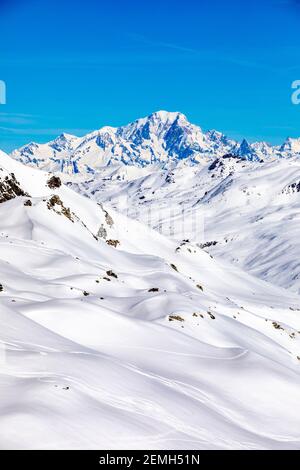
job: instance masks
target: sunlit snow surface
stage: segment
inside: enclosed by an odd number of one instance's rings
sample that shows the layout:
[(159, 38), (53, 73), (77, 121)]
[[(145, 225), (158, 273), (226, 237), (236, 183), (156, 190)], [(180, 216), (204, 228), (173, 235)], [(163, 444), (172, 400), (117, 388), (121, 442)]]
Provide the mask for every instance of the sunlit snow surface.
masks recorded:
[[(0, 204), (0, 266), (2, 290), (0, 294), (0, 444), (1, 448), (62, 448), (227, 449), (300, 449), (300, 409), (299, 405), (300, 367), (300, 301), (296, 293), (255, 277), (220, 256), (212, 257), (193, 242), (182, 244), (158, 233), (112, 209), (113, 201), (104, 207), (64, 186), (52, 190), (46, 185), (49, 175), (17, 163), (0, 152), (1, 179), (13, 172), (27, 195)], [(50, 206), (53, 193), (63, 203)], [(222, 233), (222, 218), (220, 214), (217, 233)], [(119, 240), (116, 247), (109, 245), (108, 240)], [(201, 178), (196, 174), (192, 177), (201, 183)], [(188, 178), (183, 171), (182, 184)], [(99, 228), (107, 240), (99, 237)]]
[(217, 258), (223, 258), (262, 279), (300, 293), (300, 227), (299, 223), (300, 203), (300, 159), (296, 158), (290, 159), (274, 159), (265, 163), (248, 162), (235, 158), (216, 158), (191, 167), (182, 163), (172, 168), (163, 168), (153, 165), (143, 169), (120, 166), (108, 167), (104, 168), (92, 178), (82, 175), (65, 178), (73, 188), (78, 192), (117, 210), (126, 212), (132, 218), (139, 220), (166, 235), (179, 240), (187, 239), (200, 245), (208, 244), (204, 249)]

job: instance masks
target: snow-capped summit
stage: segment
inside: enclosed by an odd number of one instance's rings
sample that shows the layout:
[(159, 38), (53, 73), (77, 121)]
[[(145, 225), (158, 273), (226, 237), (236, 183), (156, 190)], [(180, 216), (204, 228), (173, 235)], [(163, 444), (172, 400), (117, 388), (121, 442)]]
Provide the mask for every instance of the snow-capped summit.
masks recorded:
[(280, 148), (280, 152), (285, 156), (289, 157), (294, 156), (297, 154), (299, 155), (300, 153), (300, 138), (298, 138), (294, 139), (289, 137), (286, 140)]
[(275, 156), (275, 148), (265, 142), (254, 142), (256, 143), (252, 143), (251, 146), (252, 149), (256, 154), (259, 158), (265, 160), (265, 159), (269, 159)]
[(60, 171), (68, 173), (89, 172), (94, 172), (101, 167), (117, 163), (143, 167), (149, 164), (157, 163), (176, 162), (182, 160), (186, 160), (193, 164), (206, 157), (221, 156), (229, 152), (237, 144), (218, 131), (203, 132), (200, 127), (190, 123), (184, 114), (177, 112), (158, 111), (144, 118), (139, 119), (127, 125), (116, 128), (106, 126), (81, 138), (66, 134), (62, 135), (47, 144), (38, 144), (32, 143), (13, 152), (12, 157), (24, 163), (50, 171)]
[(13, 152), (10, 156), (24, 163), (49, 171), (71, 174), (78, 173), (94, 173), (105, 166), (117, 164), (133, 165), (141, 168), (151, 164), (157, 164), (173, 166), (183, 161), (190, 165), (231, 154), (246, 160), (258, 162), (264, 160), (281, 157), (289, 157), (300, 154), (300, 139), (289, 139), (280, 147), (273, 147), (264, 142), (249, 143), (245, 138), (241, 143), (232, 140), (222, 133), (216, 130), (203, 131), (200, 127), (189, 122), (186, 116), (179, 112), (157, 111), (146, 117), (138, 119), (127, 125), (116, 128), (107, 126), (92, 132), (83, 137), (78, 137), (64, 133), (54, 140), (45, 144), (31, 143)]
[(78, 141), (79, 138), (73, 135), (68, 134), (66, 133), (62, 133), (61, 135), (54, 140), (50, 142), (49, 143), (49, 147), (50, 146), (60, 152), (60, 151), (65, 150), (72, 150), (74, 147), (75, 142)]
[(255, 149), (250, 145), (246, 139), (243, 139), (242, 143), (237, 145), (234, 150), (233, 153), (237, 156), (243, 159), (251, 161), (259, 161), (260, 159)]

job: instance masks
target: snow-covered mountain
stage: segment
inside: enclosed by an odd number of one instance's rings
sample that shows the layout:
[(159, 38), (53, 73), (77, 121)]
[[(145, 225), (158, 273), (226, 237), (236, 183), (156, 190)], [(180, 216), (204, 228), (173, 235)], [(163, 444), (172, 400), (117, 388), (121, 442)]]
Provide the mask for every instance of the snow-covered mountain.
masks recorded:
[[(225, 260), (217, 260), (192, 241), (171, 239), (126, 216), (75, 192), (61, 184), (60, 178), (23, 165), (0, 152), (0, 364), (1, 399), (0, 404), (0, 439), (2, 448), (71, 448), (244, 449), (300, 449), (299, 375), (300, 355), (299, 298), (297, 294), (254, 277)], [(224, 169), (220, 160), (198, 168), (196, 173), (182, 162), (180, 198), (194, 194), (193, 204), (213, 207), (215, 200), (223, 197), (230, 185), (232, 171), (252, 173), (241, 203), (234, 201), (238, 216), (257, 182), (253, 165), (262, 165), (229, 158)], [(131, 184), (147, 199), (156, 184), (162, 201), (164, 188), (168, 187), (169, 198), (179, 191), (179, 173), (150, 173), (142, 175), (130, 166)], [(224, 198), (223, 212), (218, 212), (217, 235), (226, 225), (229, 201)], [(119, 178), (124, 167), (106, 169), (120, 185), (128, 186), (128, 182)], [(286, 186), (282, 197), (297, 193), (297, 187)], [(203, 181), (209, 174), (210, 187), (204, 195)], [(272, 180), (276, 172), (271, 163), (266, 175)]]
[(297, 139), (287, 138), (283, 145), (280, 147), (279, 151), (279, 155), (281, 155), (285, 157), (291, 157), (295, 156), (300, 157), (300, 138)]
[(192, 166), (182, 162), (171, 169), (152, 166), (138, 170), (131, 167), (115, 166), (106, 168), (91, 178), (81, 176), (65, 178), (70, 186), (78, 192), (128, 215), (177, 240), (188, 239), (200, 245), (205, 244), (207, 249), (212, 255), (223, 258), (253, 274), (276, 285), (300, 292), (300, 266), (298, 262), (300, 250), (300, 237), (298, 215), (300, 208), (299, 196), (300, 190), (300, 160), (296, 158), (292, 159), (274, 159), (268, 162), (256, 161), (247, 161), (231, 156), (226, 156)]
[(190, 123), (184, 115), (180, 113), (161, 111), (120, 128), (105, 127), (80, 138), (71, 135), (65, 134), (46, 144), (31, 143), (13, 152), (12, 157), (22, 162), (48, 171), (72, 174), (77, 173), (93, 173), (104, 166), (119, 163), (143, 167), (150, 164), (161, 163), (176, 163), (184, 160), (190, 164), (194, 164), (200, 161), (231, 153), (244, 159), (257, 161), (271, 158), (277, 155), (278, 149), (272, 147), (265, 143), (250, 144), (245, 140), (240, 143), (233, 141), (220, 132), (214, 131), (205, 132), (199, 127)]

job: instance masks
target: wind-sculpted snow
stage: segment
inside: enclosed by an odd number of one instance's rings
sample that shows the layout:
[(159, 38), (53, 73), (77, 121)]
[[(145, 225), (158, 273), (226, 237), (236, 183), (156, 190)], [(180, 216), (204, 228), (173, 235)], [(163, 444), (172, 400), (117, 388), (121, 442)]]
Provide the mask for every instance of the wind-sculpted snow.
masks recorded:
[[(62, 185), (48, 184), (51, 175), (22, 165), (1, 153), (0, 166), (7, 175), (13, 174), (26, 195), (18, 195), (0, 204), (0, 347), (0, 441), (3, 448), (188, 449), (300, 449), (299, 373), (300, 369), (299, 296), (250, 275), (224, 261), (213, 258), (194, 243), (174, 241), (119, 213), (104, 203), (100, 205)], [(132, 189), (149, 185), (148, 177), (162, 192), (165, 185), (177, 185), (177, 174), (147, 174), (132, 182)], [(204, 167), (192, 177), (199, 183), (195, 205), (203, 192), (201, 176), (210, 171)], [(223, 195), (214, 191), (202, 204), (208, 206)], [(189, 174), (183, 171), (181, 183), (188, 182)], [(122, 190), (129, 182), (117, 180)]]

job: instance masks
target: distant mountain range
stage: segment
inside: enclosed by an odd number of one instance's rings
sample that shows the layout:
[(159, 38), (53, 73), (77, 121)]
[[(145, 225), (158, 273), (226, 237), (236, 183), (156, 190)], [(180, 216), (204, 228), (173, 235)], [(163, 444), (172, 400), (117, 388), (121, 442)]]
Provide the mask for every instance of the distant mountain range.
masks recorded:
[(30, 143), (12, 152), (11, 156), (22, 163), (51, 172), (61, 172), (69, 174), (84, 173), (95, 173), (101, 167), (119, 163), (144, 167), (150, 164), (159, 163), (176, 163), (183, 160), (188, 164), (196, 164), (203, 160), (222, 156), (229, 154), (245, 160), (254, 161), (269, 160), (275, 158), (290, 158), (300, 156), (300, 139), (287, 139), (282, 146), (272, 146), (264, 142), (249, 143), (245, 140), (238, 142), (215, 130), (205, 132), (199, 127), (190, 123), (183, 114), (175, 112), (158, 111), (145, 118), (139, 119), (128, 125), (117, 128), (109, 127), (104, 127), (83, 137), (78, 137), (64, 133), (54, 140), (46, 144)]

